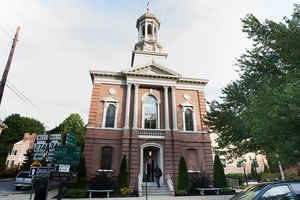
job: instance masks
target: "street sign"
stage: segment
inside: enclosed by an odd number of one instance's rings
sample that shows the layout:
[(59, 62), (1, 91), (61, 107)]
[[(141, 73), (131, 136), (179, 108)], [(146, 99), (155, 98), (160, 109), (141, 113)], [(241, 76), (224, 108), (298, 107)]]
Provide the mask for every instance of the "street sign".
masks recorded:
[(70, 168), (70, 165), (60, 164), (59, 167), (59, 172), (69, 172)]
[(51, 134), (50, 137), (50, 141), (57, 140), (55, 141), (60, 141), (61, 137), (61, 134)]
[(66, 140), (65, 144), (71, 146), (76, 146), (77, 139), (77, 135), (73, 133), (67, 133)]
[(48, 177), (50, 174), (50, 172), (54, 172), (55, 171), (55, 167), (33, 167), (30, 169), (30, 173), (32, 176), (33, 174), (35, 178), (37, 178)]
[(46, 141), (48, 140), (48, 135), (43, 134), (41, 135), (42, 134), (36, 136), (36, 138), (37, 141), (43, 140)]
[(62, 181), (68, 183), (76, 183), (77, 175), (76, 173), (68, 172), (51, 172), (50, 175), (49, 179), (55, 181)]
[(57, 146), (54, 153), (53, 163), (56, 164), (69, 164), (78, 165), (80, 160), (80, 147), (72, 146)]
[(34, 143), (34, 152), (45, 152), (47, 148), (48, 144), (49, 143), (43, 142), (45, 143)]
[(43, 160), (44, 156), (44, 152), (36, 152), (35, 154), (34, 152), (33, 160), (37, 161), (42, 160)]

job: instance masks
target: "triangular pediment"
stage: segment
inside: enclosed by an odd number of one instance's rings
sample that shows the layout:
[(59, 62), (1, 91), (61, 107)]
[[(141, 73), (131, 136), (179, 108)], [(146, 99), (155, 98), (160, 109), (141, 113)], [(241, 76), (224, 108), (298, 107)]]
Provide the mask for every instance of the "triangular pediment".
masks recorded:
[(157, 75), (162, 76), (160, 75), (169, 76), (177, 76), (177, 77), (181, 76), (181, 75), (167, 68), (157, 64), (158, 63), (150, 63), (152, 64), (138, 66), (131, 68), (128, 69), (123, 71), (123, 73), (130, 73), (148, 75)]

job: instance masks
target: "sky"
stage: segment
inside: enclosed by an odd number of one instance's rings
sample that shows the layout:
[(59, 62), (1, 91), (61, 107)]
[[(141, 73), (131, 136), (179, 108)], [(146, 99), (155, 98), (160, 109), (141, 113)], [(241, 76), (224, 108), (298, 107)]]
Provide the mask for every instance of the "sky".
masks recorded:
[[(0, 120), (12, 114), (16, 113), (39, 120), (44, 124), (47, 130), (51, 129), (58, 125), (72, 113), (79, 113), (87, 124), (92, 86), (89, 70), (98, 70), (119, 71), (130, 66), (131, 51), (137, 39), (136, 19), (146, 12), (147, 0), (4, 0), (0, 0), (0, 69), (1, 77), (4, 70), (17, 26), (21, 27), (19, 38), (8, 77), (8, 85), (5, 89), (0, 109)], [(159, 41), (169, 55), (167, 67), (185, 76), (190, 76), (209, 80), (205, 90), (206, 96), (208, 101), (219, 98), (222, 90), (227, 84), (238, 78), (236, 60), (246, 49), (251, 47), (251, 43), (243, 32), (240, 19), (250, 13), (262, 20), (269, 19), (279, 22), (285, 16), (289, 17), (293, 10), (293, 4), (300, 2), (293, 0), (229, 0), (225, 1), (209, 0), (151, 0), (150, 5), (150, 12), (154, 13), (161, 21), (161, 27), (159, 33)], [(14, 94), (15, 88), (25, 96)]]

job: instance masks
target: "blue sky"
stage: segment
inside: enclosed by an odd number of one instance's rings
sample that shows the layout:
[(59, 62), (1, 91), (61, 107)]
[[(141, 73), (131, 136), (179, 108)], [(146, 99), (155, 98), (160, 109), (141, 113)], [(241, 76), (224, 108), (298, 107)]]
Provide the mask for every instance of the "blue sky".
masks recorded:
[[(131, 53), (133, 46), (137, 40), (136, 19), (146, 11), (146, 1), (140, 0), (84, 0), (30, 0), (0, 0), (0, 71), (2, 75), (16, 27), (21, 26), (20, 36), (8, 78), (10, 82), (36, 105), (38, 109), (29, 104), (22, 101), (6, 87), (0, 111), (0, 118), (3, 119), (12, 113), (16, 113), (38, 119), (50, 129), (57, 125), (71, 113), (80, 113), (87, 123), (92, 85), (89, 74), (89, 69), (119, 71), (129, 66)], [(248, 13), (252, 13), (261, 20), (268, 19), (279, 21), (285, 16), (291, 16), (294, 3), (300, 2), (289, 0), (262, 0), (240, 1), (229, 0), (225, 1), (201, 0), (151, 0), (150, 5), (151, 12), (155, 13), (161, 21), (160, 42), (169, 54), (168, 60), (169, 68), (186, 76), (210, 79), (205, 91), (209, 101), (221, 95), (220, 90), (231, 81), (237, 78), (235, 61), (251, 44), (247, 39), (245, 34), (241, 32), (241, 26), (240, 19)]]

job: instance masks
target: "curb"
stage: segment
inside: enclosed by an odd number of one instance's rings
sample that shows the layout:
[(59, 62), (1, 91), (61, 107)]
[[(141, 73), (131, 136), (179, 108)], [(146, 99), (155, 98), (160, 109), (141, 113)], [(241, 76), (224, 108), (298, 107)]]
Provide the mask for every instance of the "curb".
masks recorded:
[(13, 178), (7, 178), (5, 179), (0, 179), (0, 182), (4, 182), (13, 181), (15, 179)]

